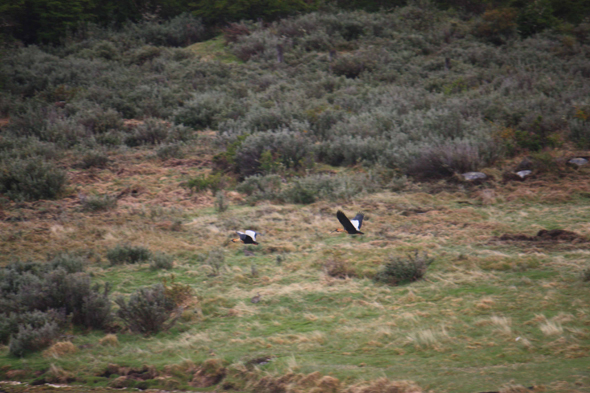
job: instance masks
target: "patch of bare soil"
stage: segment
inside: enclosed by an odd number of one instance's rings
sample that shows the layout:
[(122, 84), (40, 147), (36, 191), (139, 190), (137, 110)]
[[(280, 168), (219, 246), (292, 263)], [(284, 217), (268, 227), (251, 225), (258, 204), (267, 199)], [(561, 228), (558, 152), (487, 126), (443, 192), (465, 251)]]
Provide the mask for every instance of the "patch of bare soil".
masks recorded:
[(510, 242), (524, 242), (545, 243), (568, 243), (573, 245), (575, 244), (586, 243), (590, 242), (585, 237), (571, 231), (557, 229), (553, 230), (542, 229), (535, 236), (531, 236), (524, 234), (504, 234), (498, 237), (492, 238), (492, 241)]

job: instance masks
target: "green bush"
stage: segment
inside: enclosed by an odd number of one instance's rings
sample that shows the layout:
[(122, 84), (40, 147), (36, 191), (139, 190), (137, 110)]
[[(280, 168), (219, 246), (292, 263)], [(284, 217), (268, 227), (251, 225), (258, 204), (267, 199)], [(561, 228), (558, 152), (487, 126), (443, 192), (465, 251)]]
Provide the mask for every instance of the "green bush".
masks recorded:
[(155, 252), (151, 258), (150, 267), (154, 270), (164, 269), (168, 270), (173, 268), (173, 264), (174, 260), (173, 256), (159, 252)]
[(21, 357), (30, 352), (34, 352), (47, 347), (61, 334), (58, 325), (55, 323), (48, 323), (38, 328), (34, 328), (29, 325), (23, 325), (19, 326), (18, 333), (11, 338), (9, 345), (9, 353), (14, 356)]
[(148, 335), (158, 333), (159, 331), (166, 330), (173, 326), (176, 320), (171, 318), (171, 313), (176, 307), (175, 302), (166, 296), (164, 286), (160, 284), (153, 285), (155, 286), (142, 288), (133, 293), (127, 302), (123, 297), (118, 297), (114, 302), (120, 307), (116, 315), (123, 320), (132, 332)]
[(434, 260), (426, 254), (420, 256), (417, 250), (414, 255), (410, 255), (406, 258), (394, 256), (389, 256), (384, 264), (380, 268), (374, 277), (374, 281), (390, 285), (400, 285), (420, 280), (425, 274), (428, 267)]
[(67, 181), (67, 177), (65, 172), (54, 165), (38, 158), (32, 158), (28, 159), (18, 159), (8, 162), (0, 162), (0, 193), (15, 201), (32, 201), (42, 199), (55, 199), (64, 191)]
[(200, 175), (191, 179), (186, 183), (186, 187), (195, 192), (202, 192), (207, 190), (211, 190), (214, 194), (216, 193), (225, 186), (226, 180), (221, 172), (205, 175)]
[(103, 169), (107, 167), (109, 163), (109, 159), (106, 153), (102, 151), (97, 150), (93, 150), (86, 153), (82, 158), (75, 166), (76, 167), (81, 169), (98, 168)]
[(151, 258), (152, 254), (147, 248), (140, 246), (133, 246), (125, 244), (120, 244), (107, 251), (107, 258), (112, 266), (129, 263), (132, 264), (147, 261)]

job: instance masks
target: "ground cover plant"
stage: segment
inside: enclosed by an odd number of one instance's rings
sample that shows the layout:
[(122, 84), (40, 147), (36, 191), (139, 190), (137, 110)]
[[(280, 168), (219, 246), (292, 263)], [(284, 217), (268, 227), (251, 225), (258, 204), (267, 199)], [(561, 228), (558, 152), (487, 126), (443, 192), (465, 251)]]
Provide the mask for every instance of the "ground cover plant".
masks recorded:
[[(266, 23), (235, 22), (214, 39), (183, 48), (186, 37), (174, 35), (179, 21), (118, 30), (93, 28), (61, 46), (13, 48), (2, 53), (0, 110), (4, 117), (0, 131), (0, 314), (0, 379), (118, 388), (271, 392), (440, 392), (513, 391), (534, 385), (536, 390), (590, 392), (590, 376), (587, 369), (590, 341), (589, 276), (590, 264), (589, 165), (568, 165), (570, 157), (589, 157), (590, 108), (589, 31), (583, 23), (520, 36), (514, 27), (518, 15), (506, 10), (476, 16), (419, 2), (375, 14), (358, 11), (316, 12)], [(336, 234), (338, 209), (349, 215), (365, 212), (362, 237)], [(232, 243), (236, 229), (261, 232), (259, 247)], [(465, 182), (460, 173), (481, 170), (489, 176), (481, 185)], [(514, 173), (524, 168), (533, 172), (524, 181)], [(181, 23), (197, 23), (186, 15)]]

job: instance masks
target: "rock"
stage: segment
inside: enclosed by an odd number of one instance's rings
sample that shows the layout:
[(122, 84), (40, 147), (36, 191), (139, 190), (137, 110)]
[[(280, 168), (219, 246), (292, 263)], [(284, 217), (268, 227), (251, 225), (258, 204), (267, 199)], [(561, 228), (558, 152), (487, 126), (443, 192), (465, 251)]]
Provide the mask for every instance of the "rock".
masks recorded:
[(516, 171), (516, 175), (520, 177), (520, 178), (524, 180), (525, 178), (530, 176), (532, 173), (532, 171), (530, 170), (522, 170), (517, 172)]
[(575, 157), (577, 158), (573, 158), (568, 161), (568, 164), (575, 165), (573, 166), (579, 167), (588, 164), (588, 159), (580, 157)]
[(463, 178), (467, 181), (479, 181), (487, 179), (487, 175), (481, 172), (468, 172), (462, 174)]

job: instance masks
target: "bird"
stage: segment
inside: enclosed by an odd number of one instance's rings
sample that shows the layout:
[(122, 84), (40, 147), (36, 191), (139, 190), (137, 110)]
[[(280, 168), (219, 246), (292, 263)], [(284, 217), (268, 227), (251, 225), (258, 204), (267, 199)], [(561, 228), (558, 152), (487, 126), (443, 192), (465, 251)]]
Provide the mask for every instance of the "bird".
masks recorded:
[(252, 298), (251, 301), (253, 303), (257, 303), (261, 300), (261, 296), (260, 293), (256, 293), (258, 294)]
[(232, 239), (232, 242), (237, 242), (241, 241), (245, 244), (252, 244), (256, 245), (260, 244), (256, 241), (256, 236), (261, 234), (255, 231), (251, 230), (246, 230), (245, 232), (237, 231), (235, 232), (238, 234), (239, 238), (235, 239)]
[(339, 228), (333, 232), (346, 232), (349, 234), (364, 234), (360, 230), (364, 216), (362, 213), (358, 213), (352, 220), (349, 220), (343, 212), (339, 210), (336, 215), (339, 221), (345, 229)]

